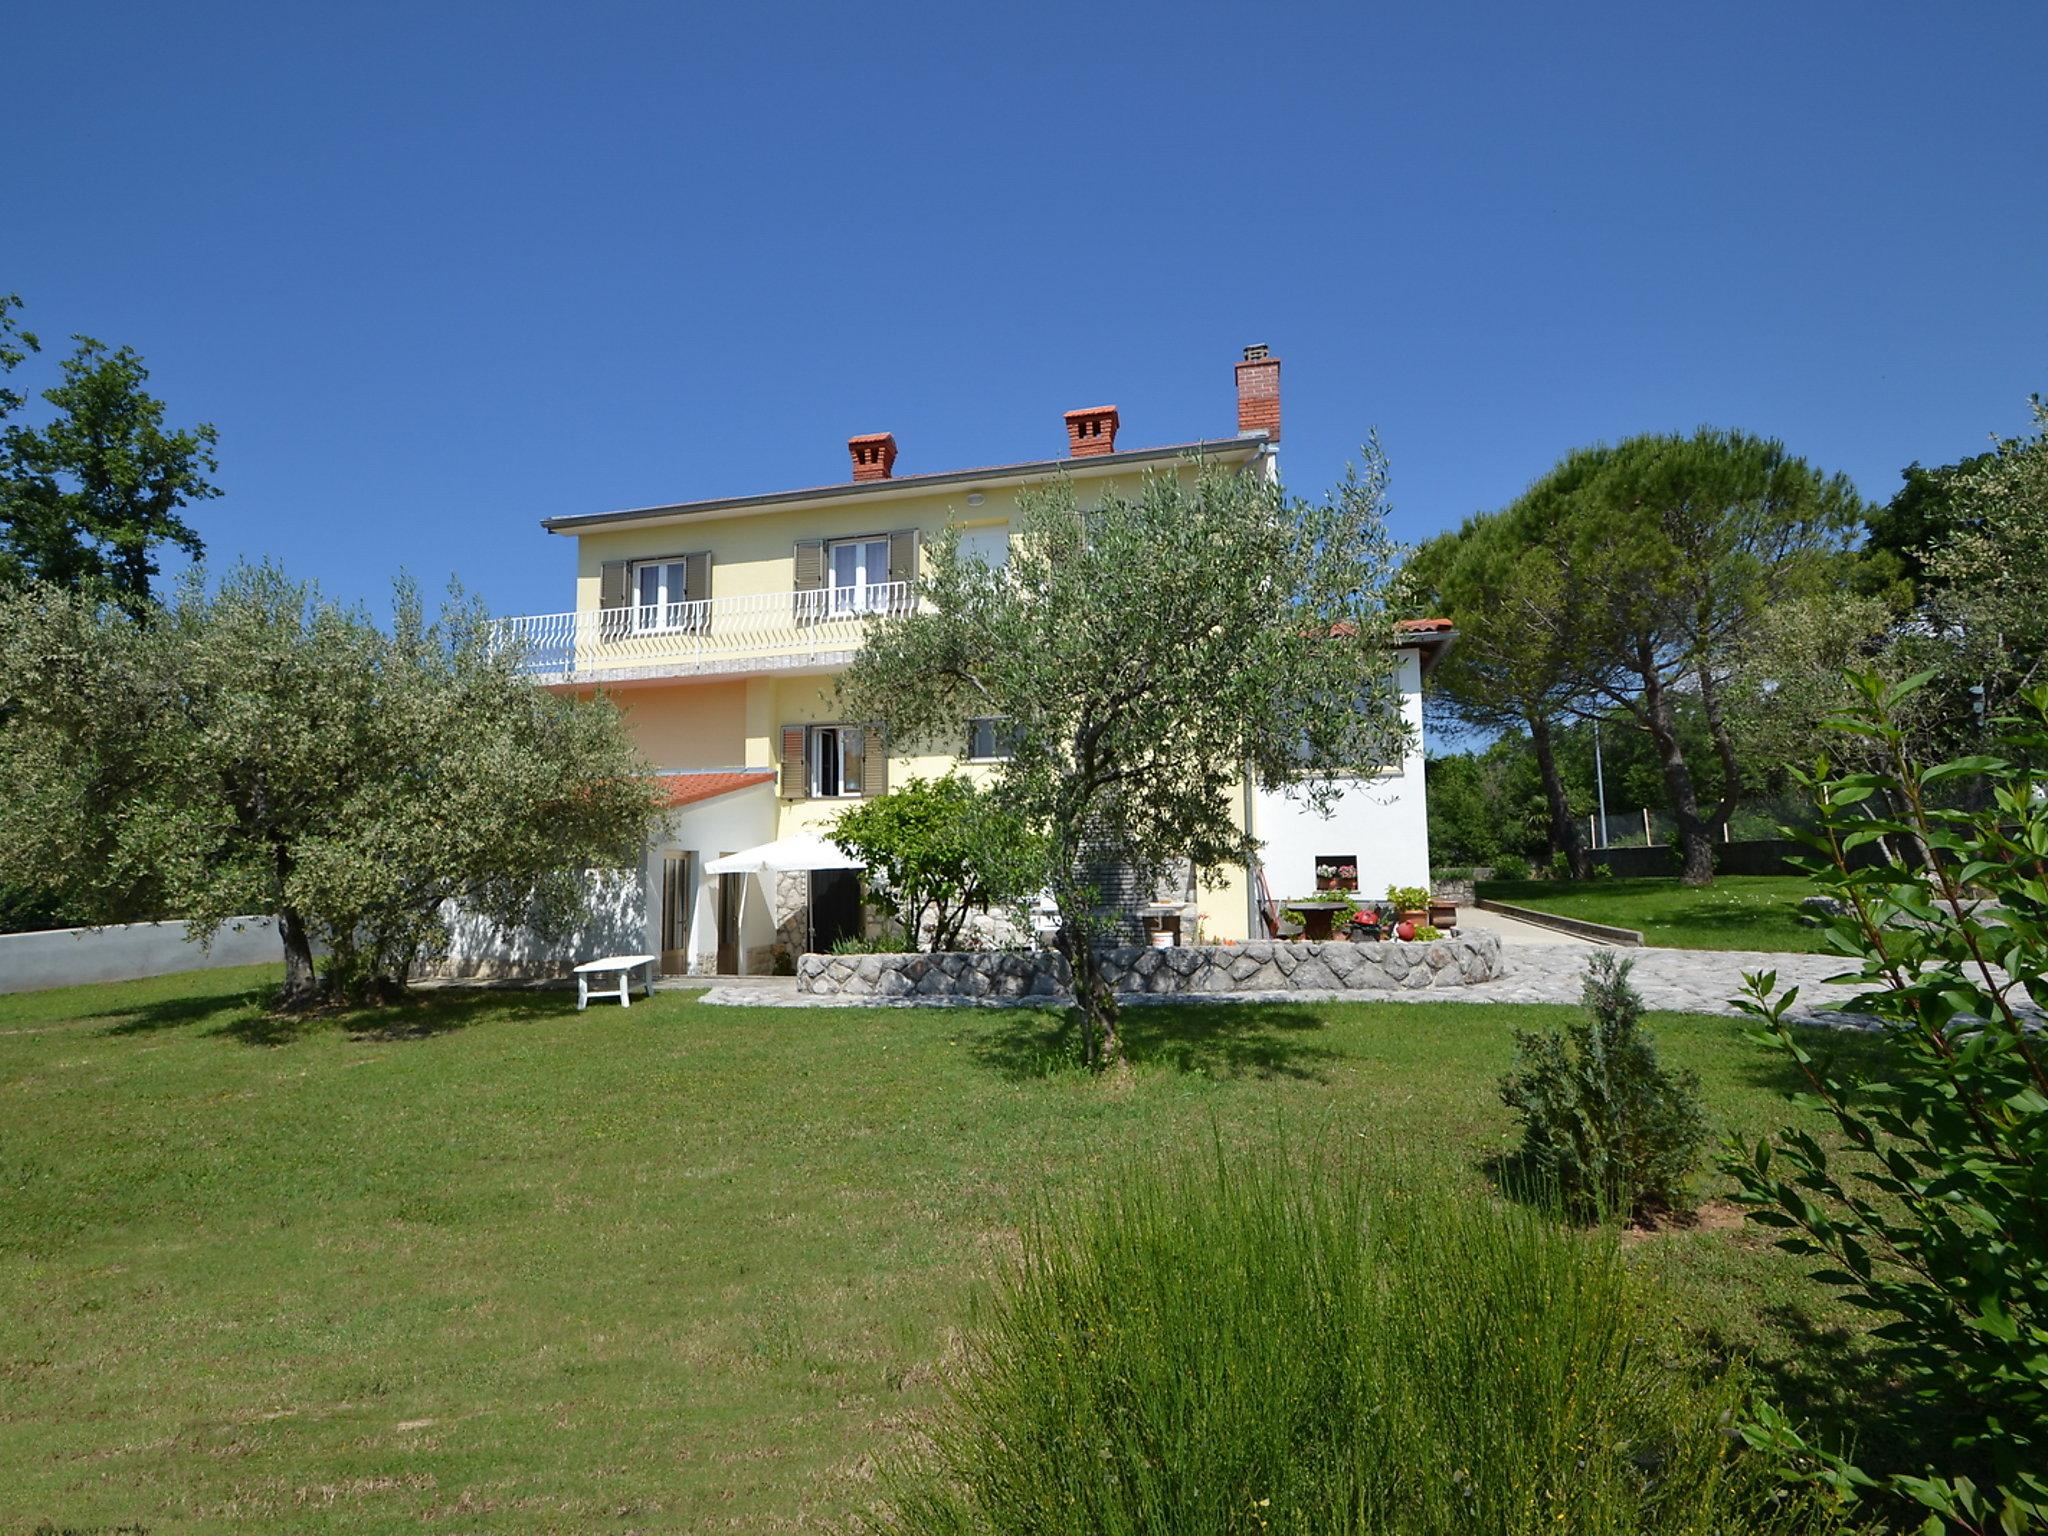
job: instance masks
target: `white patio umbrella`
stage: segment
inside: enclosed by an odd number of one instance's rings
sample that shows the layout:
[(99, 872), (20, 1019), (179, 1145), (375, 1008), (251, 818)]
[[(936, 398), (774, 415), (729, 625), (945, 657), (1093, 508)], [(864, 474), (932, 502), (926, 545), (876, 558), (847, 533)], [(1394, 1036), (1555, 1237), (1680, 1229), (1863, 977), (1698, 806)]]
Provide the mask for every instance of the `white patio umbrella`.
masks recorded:
[[(866, 866), (826, 839), (812, 834), (797, 834), (705, 862), (703, 869), (706, 877), (725, 874), (758, 875), (766, 873), (801, 872), (821, 870), (858, 870)], [(733, 920), (736, 933), (744, 914), (747, 884), (740, 887), (740, 904)], [(745, 957), (743, 949), (739, 959), (741, 973), (745, 974)]]
[(849, 855), (829, 840), (812, 834), (797, 834), (705, 862), (704, 869), (709, 874), (739, 873), (744, 874), (794, 872), (821, 870), (861, 869), (865, 867), (861, 861)]

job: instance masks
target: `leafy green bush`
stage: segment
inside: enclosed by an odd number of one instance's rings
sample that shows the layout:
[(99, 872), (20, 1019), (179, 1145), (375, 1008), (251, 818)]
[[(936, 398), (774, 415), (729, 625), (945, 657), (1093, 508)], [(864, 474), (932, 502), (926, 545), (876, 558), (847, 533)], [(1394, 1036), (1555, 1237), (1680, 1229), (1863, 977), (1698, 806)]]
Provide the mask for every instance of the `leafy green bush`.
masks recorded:
[(1619, 1261), (1613, 1241), (1571, 1233), (1538, 1213), (1432, 1187), (1400, 1190), (1351, 1170), (1219, 1155), (1213, 1163), (1143, 1167), (1040, 1219), (1024, 1233), (1024, 1254), (970, 1330), (964, 1363), (921, 1451), (893, 1471), (889, 1527), (905, 1536), (1326, 1532), (1703, 1533), (1817, 1528), (1812, 1500), (1775, 1498), (1766, 1459), (1745, 1454), (1724, 1426), (1746, 1403), (1743, 1378), (1694, 1379), (1661, 1359), (1662, 1320)]
[(933, 780), (914, 778), (895, 790), (856, 805), (836, 818), (831, 835), (841, 847), (864, 863), (880, 905), (886, 904), (908, 935), (927, 937), (932, 953), (957, 949), (970, 911), (1019, 906), (1044, 882), (1044, 844), (993, 792), (952, 773)]
[[(1798, 773), (1818, 809), (1808, 870), (1842, 912), (1826, 921), (1832, 944), (1850, 958), (1866, 988), (1848, 1007), (1881, 1025), (1888, 1060), (1875, 1080), (1848, 1086), (1816, 1065), (1787, 1017), (1797, 989), (1778, 994), (1774, 974), (1752, 976), (1743, 1008), (1763, 1022), (1757, 1037), (1788, 1059), (1810, 1087), (1804, 1101), (1830, 1114), (1847, 1150), (1833, 1155), (1808, 1134), (1789, 1130), (1748, 1150), (1731, 1143), (1723, 1160), (1757, 1221), (1789, 1232), (1778, 1246), (1824, 1260), (1814, 1276), (1878, 1317), (1902, 1401), (1872, 1407), (1927, 1464), (1873, 1474), (1811, 1445), (1785, 1420), (1766, 1413), (1748, 1430), (1849, 1492), (1879, 1488), (1969, 1532), (2048, 1529), (2048, 1041), (2028, 1016), (2048, 999), (2048, 689), (2027, 696), (2025, 718), (2003, 721), (1997, 753), (1927, 766), (1917, 759), (1903, 723), (1926, 676), (1887, 686), (1875, 677), (1853, 676), (1858, 704), (1836, 727), (1860, 739), (1859, 757), (1884, 765), (1872, 771)], [(1932, 853), (1932, 872), (1850, 865), (1853, 852), (1879, 838)], [(1991, 792), (1966, 809), (1936, 808), (1929, 793), (1974, 777)]]
[(1688, 1202), (1687, 1182), (1708, 1140), (1697, 1073), (1662, 1069), (1651, 1038), (1641, 1025), (1642, 1001), (1628, 979), (1633, 963), (1602, 949), (1593, 955), (1583, 990), (1586, 1017), (1566, 1033), (1517, 1031), (1515, 1069), (1501, 1082), (1501, 1097), (1522, 1121), (1521, 1173), (1554, 1190), (1568, 1211), (1581, 1220), (1640, 1214), (1659, 1207), (1683, 1208)]
[(1515, 856), (1507, 856), (1499, 859), (1493, 864), (1491, 879), (1507, 882), (1527, 881), (1531, 874), (1531, 866), (1526, 858)]

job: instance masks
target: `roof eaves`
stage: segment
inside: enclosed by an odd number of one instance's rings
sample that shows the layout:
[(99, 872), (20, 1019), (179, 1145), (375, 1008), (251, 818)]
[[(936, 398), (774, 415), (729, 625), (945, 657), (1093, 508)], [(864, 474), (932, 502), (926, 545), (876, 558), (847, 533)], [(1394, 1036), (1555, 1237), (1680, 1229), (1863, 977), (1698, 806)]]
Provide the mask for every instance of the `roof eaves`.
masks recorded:
[(540, 525), (550, 533), (573, 533), (646, 521), (763, 510), (776, 506), (876, 496), (1008, 479), (1024, 479), (1066, 472), (1093, 476), (1108, 470), (1201, 455), (1224, 459), (1250, 456), (1267, 446), (1267, 435), (1261, 432), (1227, 438), (1209, 439), (1075, 459), (1066, 457), (970, 469), (901, 476), (876, 481), (848, 482), (794, 490), (629, 509), (543, 518)]

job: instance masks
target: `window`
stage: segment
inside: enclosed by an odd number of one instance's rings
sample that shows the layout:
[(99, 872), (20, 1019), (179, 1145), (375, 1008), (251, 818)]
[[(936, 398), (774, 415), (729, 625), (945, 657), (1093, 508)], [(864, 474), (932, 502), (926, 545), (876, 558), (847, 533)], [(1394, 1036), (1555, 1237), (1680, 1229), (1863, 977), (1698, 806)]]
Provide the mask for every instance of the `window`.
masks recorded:
[(1002, 569), (1007, 562), (1009, 535), (1008, 525), (1006, 523), (964, 530), (959, 537), (959, 553), (962, 560), (975, 560), (992, 569)]
[(889, 540), (884, 537), (838, 541), (827, 545), (827, 573), (830, 590), (829, 611), (835, 614), (881, 612), (887, 605), (889, 574)]
[(1315, 857), (1314, 869), (1317, 891), (1355, 891), (1358, 887), (1358, 861), (1355, 854), (1320, 854)]
[(858, 726), (815, 726), (809, 731), (809, 783), (811, 796), (820, 798), (859, 797), (865, 793), (865, 732)]
[(699, 630), (707, 616), (707, 604), (688, 602), (687, 559), (639, 562), (632, 567), (633, 612), (632, 627), (636, 633), (656, 633)]
[(1015, 725), (1006, 717), (980, 717), (970, 719), (967, 758), (972, 761), (1007, 760), (1015, 756)]

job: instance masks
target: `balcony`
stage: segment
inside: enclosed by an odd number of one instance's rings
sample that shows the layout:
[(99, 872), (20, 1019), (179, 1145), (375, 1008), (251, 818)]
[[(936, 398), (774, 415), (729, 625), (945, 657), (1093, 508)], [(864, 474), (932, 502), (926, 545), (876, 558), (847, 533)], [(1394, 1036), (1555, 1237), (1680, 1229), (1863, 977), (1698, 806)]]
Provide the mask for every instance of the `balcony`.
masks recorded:
[(516, 648), (521, 670), (542, 683), (598, 683), (681, 677), (830, 669), (849, 661), (870, 622), (881, 616), (908, 611), (914, 602), (910, 582), (894, 582), (859, 587), (758, 594), (681, 603), (512, 617), (495, 621), (498, 643)]

